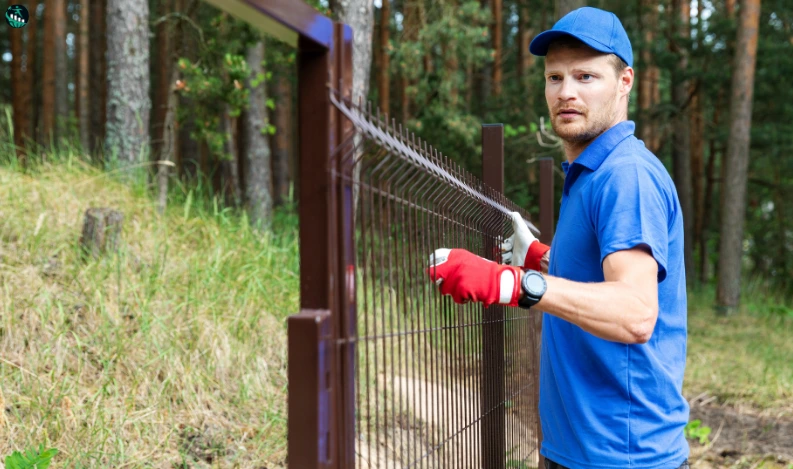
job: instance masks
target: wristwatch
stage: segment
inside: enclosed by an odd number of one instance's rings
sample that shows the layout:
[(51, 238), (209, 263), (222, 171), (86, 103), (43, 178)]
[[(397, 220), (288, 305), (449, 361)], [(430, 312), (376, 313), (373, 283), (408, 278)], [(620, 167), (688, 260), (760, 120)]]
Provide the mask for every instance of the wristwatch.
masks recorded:
[(539, 302), (546, 291), (547, 285), (545, 278), (540, 272), (533, 270), (526, 270), (521, 279), (521, 288), (523, 295), (519, 298), (518, 303), (519, 307), (527, 309), (532, 307)]

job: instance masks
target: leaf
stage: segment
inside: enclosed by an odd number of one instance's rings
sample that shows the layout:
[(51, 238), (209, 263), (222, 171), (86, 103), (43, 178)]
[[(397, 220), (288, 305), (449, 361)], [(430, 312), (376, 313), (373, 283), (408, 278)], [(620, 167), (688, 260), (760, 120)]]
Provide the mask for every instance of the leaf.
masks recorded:
[(4, 463), (6, 469), (47, 469), (51, 463), (51, 459), (58, 453), (57, 449), (52, 448), (45, 450), (43, 444), (37, 449), (29, 449), (23, 454), (18, 451), (14, 451), (11, 455), (7, 456)]
[(266, 107), (272, 110), (276, 109), (275, 108), (275, 103), (273, 99), (271, 98), (267, 98), (266, 103)]

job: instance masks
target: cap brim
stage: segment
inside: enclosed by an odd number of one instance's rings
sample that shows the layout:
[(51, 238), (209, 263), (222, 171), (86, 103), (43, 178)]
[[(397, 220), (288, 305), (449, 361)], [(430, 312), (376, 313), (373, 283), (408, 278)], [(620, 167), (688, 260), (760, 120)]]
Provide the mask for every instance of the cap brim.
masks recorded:
[(546, 56), (550, 45), (555, 40), (564, 36), (572, 37), (582, 42), (591, 48), (600, 52), (607, 53), (615, 53), (602, 44), (592, 39), (562, 31), (552, 30), (548, 30), (535, 37), (530, 44), (529, 49), (532, 54), (538, 56)]

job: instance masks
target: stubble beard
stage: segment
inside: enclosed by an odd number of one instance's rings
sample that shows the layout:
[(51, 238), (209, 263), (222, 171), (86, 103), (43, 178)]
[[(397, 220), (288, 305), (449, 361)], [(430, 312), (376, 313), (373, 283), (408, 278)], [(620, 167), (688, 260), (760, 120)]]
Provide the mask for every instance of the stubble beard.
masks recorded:
[(592, 117), (587, 109), (577, 109), (581, 114), (576, 123), (563, 123), (563, 118), (558, 114), (559, 110), (568, 106), (557, 106), (557, 108), (550, 110), (552, 118), (551, 121), (552, 128), (559, 138), (566, 143), (574, 145), (580, 145), (590, 142), (609, 129), (615, 117), (617, 107), (613, 106), (603, 110)]

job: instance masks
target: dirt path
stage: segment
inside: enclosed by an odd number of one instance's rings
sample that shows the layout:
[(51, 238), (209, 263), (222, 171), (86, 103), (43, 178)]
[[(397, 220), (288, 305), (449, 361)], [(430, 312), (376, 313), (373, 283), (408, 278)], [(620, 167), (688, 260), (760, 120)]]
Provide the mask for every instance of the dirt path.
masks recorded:
[(711, 404), (702, 404), (692, 401), (691, 406), (691, 420), (700, 419), (703, 425), (708, 426), (712, 429), (709, 445), (703, 446), (695, 442), (691, 443), (691, 459), (694, 468), (705, 469), (713, 467), (786, 468), (793, 464), (793, 417), (789, 412), (772, 415), (761, 414), (755, 411)]

